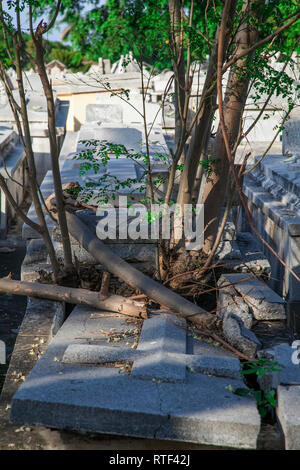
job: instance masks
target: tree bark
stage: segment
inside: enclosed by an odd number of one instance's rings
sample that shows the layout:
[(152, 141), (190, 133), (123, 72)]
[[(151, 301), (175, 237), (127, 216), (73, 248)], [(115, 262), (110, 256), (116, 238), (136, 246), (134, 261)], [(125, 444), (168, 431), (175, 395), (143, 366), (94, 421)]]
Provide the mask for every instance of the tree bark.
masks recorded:
[(171, 34), (173, 39), (174, 47), (173, 67), (175, 78), (174, 85), (175, 83), (175, 148), (177, 147), (182, 136), (183, 119), (185, 100), (185, 66), (183, 46), (182, 29), (183, 25), (182, 24), (183, 20), (182, 15), (182, 0), (169, 0), (169, 10), (171, 29)]
[(44, 213), (42, 207), (38, 194), (36, 172), (35, 162), (32, 147), (30, 130), (28, 118), (22, 72), (19, 45), (16, 33), (13, 37), (17, 78), (18, 89), (19, 93), (21, 106), (20, 107), (21, 111), (20, 111), (24, 133), (25, 155), (28, 166), (29, 181), (32, 193), (32, 197), (35, 209), (38, 219), (40, 227), (40, 233), (42, 236), (48, 251), (55, 279), (57, 279), (60, 271), (59, 263), (56, 258), (55, 253), (51, 239), (45, 219)]
[[(219, 160), (213, 164), (213, 170), (205, 185), (202, 202), (205, 206), (205, 240), (203, 248), (204, 252), (209, 253), (212, 248), (217, 233), (220, 216), (224, 201), (229, 173), (229, 165), (221, 127), (220, 124), (218, 130), (216, 137), (213, 152), (213, 158)], [(247, 57), (242, 57), (230, 71), (223, 103), (224, 119), (230, 145), (231, 152), (233, 148), (239, 133), (240, 126), (240, 122), (242, 118), (247, 97), (247, 92), (249, 84), (249, 78), (244, 78), (242, 73), (245, 68)], [(237, 55), (254, 44), (257, 36), (256, 29), (245, 21), (239, 28), (236, 38)], [(250, 5), (246, 2), (243, 10), (248, 10)], [(227, 11), (228, 16), (227, 21), (231, 18)]]
[[(195, 190), (195, 177), (198, 173), (200, 159), (204, 157), (204, 153), (207, 146), (211, 130), (213, 117), (215, 112), (217, 91), (215, 86), (210, 90), (213, 80), (216, 76), (219, 29), (218, 28), (216, 35), (215, 43), (210, 57), (209, 64), (199, 106), (200, 111), (193, 129), (191, 140), (188, 150), (178, 192), (177, 202), (183, 209), (184, 205), (192, 203), (193, 193)], [(227, 44), (232, 30), (228, 24), (225, 37), (225, 47)], [(236, 8), (237, 0), (233, 0), (231, 6), (230, 13), (232, 19)]]
[[(59, 153), (56, 136), (55, 113), (55, 109), (52, 90), (47, 75), (43, 58), (40, 51), (37, 50), (37, 62), (38, 72), (40, 76), (44, 91), (47, 100), (48, 120), (49, 137), (50, 145), (50, 152), (52, 165), (53, 181), (55, 190), (59, 224), (62, 236), (62, 240), (64, 253), (64, 264), (67, 271), (73, 270), (71, 246), (67, 226), (65, 214), (64, 199), (62, 191), (62, 187), (59, 164)], [(37, 47), (42, 47), (41, 45)]]

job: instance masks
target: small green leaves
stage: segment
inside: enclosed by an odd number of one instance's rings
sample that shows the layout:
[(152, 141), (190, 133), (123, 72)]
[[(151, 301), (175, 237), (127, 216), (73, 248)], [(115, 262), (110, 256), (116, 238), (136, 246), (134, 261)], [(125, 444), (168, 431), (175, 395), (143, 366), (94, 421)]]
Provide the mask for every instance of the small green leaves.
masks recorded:
[(245, 368), (241, 373), (244, 375), (256, 374), (259, 378), (263, 377), (267, 372), (281, 372), (283, 366), (277, 362), (266, 359), (259, 359), (255, 361), (247, 361), (243, 362), (243, 364)]
[(271, 407), (272, 408), (276, 408), (276, 389), (272, 388), (266, 391), (260, 390), (255, 390), (247, 388), (237, 388), (232, 392), (236, 395), (243, 397), (251, 396), (255, 398), (257, 404), (258, 410), (262, 418), (266, 417)]
[(207, 172), (207, 176), (210, 176), (213, 170), (213, 164), (221, 160), (219, 158), (215, 159), (209, 158), (208, 159), (199, 161), (199, 163)]
[[(255, 398), (257, 404), (258, 410), (262, 418), (266, 417), (270, 410), (271, 409), (276, 408), (276, 389), (272, 388), (265, 390), (258, 390), (251, 388), (236, 388), (233, 393), (237, 395), (242, 397), (251, 396)], [(262, 358), (254, 361), (244, 361), (242, 362), (244, 369), (241, 373), (243, 375), (256, 375), (257, 378), (261, 378), (269, 372), (281, 372), (283, 366), (277, 362), (269, 359)]]

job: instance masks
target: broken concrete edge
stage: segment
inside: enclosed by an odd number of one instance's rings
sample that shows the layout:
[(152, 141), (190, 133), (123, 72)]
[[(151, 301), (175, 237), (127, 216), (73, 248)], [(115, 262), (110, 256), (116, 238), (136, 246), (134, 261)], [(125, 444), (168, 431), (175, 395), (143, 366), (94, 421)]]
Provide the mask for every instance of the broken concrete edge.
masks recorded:
[(218, 281), (219, 293), (217, 315), (222, 321), (222, 327), (224, 335), (228, 342), (237, 349), (253, 359), (262, 346), (259, 340), (251, 330), (253, 320), (261, 321), (268, 320), (286, 320), (286, 302), (268, 286), (251, 273), (246, 274), (238, 273), (223, 273)]
[(267, 390), (273, 388), (277, 390), (277, 400), (276, 415), (278, 427), (284, 437), (286, 450), (300, 450), (300, 372), (298, 350), (292, 345), (286, 343), (282, 343), (273, 348), (259, 353), (259, 357), (271, 360), (278, 363), (277, 367), (281, 371), (268, 371), (263, 378), (258, 379), (259, 386), (263, 390)]
[(277, 389), (277, 406), (276, 413), (278, 422), (280, 429), (284, 436), (285, 442), (285, 450), (300, 450), (300, 386), (294, 385), (290, 386), (286, 385), (279, 385)]
[(258, 350), (262, 347), (261, 343), (252, 331), (245, 327), (243, 321), (240, 317), (233, 313), (229, 311), (224, 317), (222, 325), (224, 335), (226, 339), (231, 345), (235, 347), (241, 352), (247, 355), (249, 358), (254, 359)]
[[(72, 428), (76, 431), (83, 430), (96, 433), (192, 442), (240, 448), (256, 448), (256, 442), (260, 427), (260, 417), (257, 410), (255, 400), (236, 396), (229, 388), (230, 383), (233, 388), (244, 386), (242, 380), (225, 377), (215, 377), (205, 374), (185, 371), (187, 383), (153, 380), (153, 375), (146, 380), (141, 377), (142, 369), (137, 370), (139, 377), (120, 374), (118, 370), (91, 366), (84, 367), (62, 363), (66, 347), (76, 338), (85, 337), (92, 325), (98, 332), (99, 326), (110, 331), (112, 326), (119, 330), (118, 323), (123, 321), (115, 317), (113, 321), (107, 317), (96, 319), (86, 314), (91, 312), (87, 307), (78, 306), (74, 309), (49, 346), (46, 352), (15, 396), (12, 404), (11, 419), (15, 424), (41, 425), (58, 429)], [(119, 344), (125, 353), (134, 354), (126, 345)], [(172, 341), (167, 344), (162, 342), (160, 346), (164, 349), (174, 346)], [(145, 321), (149, 327), (157, 320), (153, 318)], [(108, 347), (93, 346), (91, 348), (103, 349)], [(69, 374), (75, 373), (75, 381)], [(147, 335), (149, 328), (143, 331)], [(149, 345), (155, 347), (152, 343), (152, 337)], [(174, 379), (174, 370), (172, 365), (172, 374)], [(170, 416), (174, 408), (175, 415)], [(168, 321), (165, 326), (171, 326)], [(142, 344), (139, 351), (143, 351)]]
[(226, 273), (221, 276), (218, 283), (219, 287), (230, 284), (231, 290), (224, 291), (229, 295), (232, 295), (232, 288), (235, 292), (235, 296), (241, 298), (248, 308), (256, 320), (286, 320), (286, 314), (285, 310), (286, 306), (286, 302), (266, 284), (250, 273), (246, 274), (237, 273), (231, 274)]

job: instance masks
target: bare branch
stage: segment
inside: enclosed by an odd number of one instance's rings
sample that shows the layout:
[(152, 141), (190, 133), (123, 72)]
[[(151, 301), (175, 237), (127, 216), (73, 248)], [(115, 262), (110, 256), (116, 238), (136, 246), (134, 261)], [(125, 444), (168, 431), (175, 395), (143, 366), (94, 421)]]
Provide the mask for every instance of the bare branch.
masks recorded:
[(252, 46), (239, 53), (239, 54), (234, 56), (226, 63), (222, 69), (222, 74), (223, 74), (227, 71), (229, 67), (235, 63), (240, 59), (250, 54), (263, 45), (271, 41), (288, 28), (296, 21), (300, 18), (300, 9), (298, 9), (298, 11), (287, 18), (292, 17), (290, 21), (279, 28), (276, 31), (265, 38), (257, 42)]
[(53, 26), (54, 25), (56, 20), (59, 13), (60, 8), (61, 4), (61, 0), (58, 0), (58, 1), (54, 15), (52, 19), (47, 27), (45, 31), (45, 33), (49, 31)]

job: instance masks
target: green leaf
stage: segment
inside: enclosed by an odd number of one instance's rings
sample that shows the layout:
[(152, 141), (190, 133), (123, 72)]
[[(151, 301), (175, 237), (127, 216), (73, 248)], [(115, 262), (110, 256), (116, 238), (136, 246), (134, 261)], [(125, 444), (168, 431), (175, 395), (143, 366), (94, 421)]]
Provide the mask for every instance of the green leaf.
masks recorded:
[(252, 393), (250, 389), (244, 388), (238, 388), (234, 390), (234, 394), (241, 396), (247, 396)]

